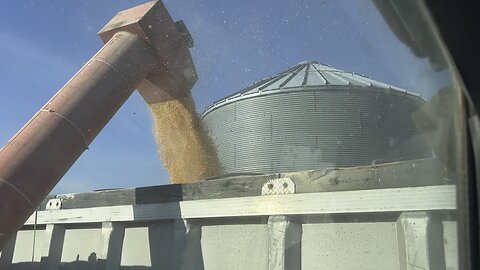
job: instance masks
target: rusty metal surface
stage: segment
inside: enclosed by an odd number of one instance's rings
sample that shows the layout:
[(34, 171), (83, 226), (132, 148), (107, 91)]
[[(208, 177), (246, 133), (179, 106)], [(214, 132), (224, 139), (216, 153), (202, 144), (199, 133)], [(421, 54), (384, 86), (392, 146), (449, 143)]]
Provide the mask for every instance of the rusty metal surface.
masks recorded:
[(130, 95), (148, 71), (153, 68), (153, 51), (149, 45), (134, 35), (126, 32), (120, 32), (115, 35), (31, 120), (0, 152), (0, 176), (4, 181), (0, 182), (0, 247), (4, 245), (10, 235), (18, 229), (61, 178)]
[(155, 87), (149, 87), (141, 93), (147, 101), (160, 102), (159, 95), (145, 91), (159, 91), (170, 94), (161, 96), (162, 100), (169, 96), (181, 96), (189, 92), (196, 80), (195, 70), (188, 48), (188, 40), (185, 35), (185, 30), (179, 31), (162, 3), (158, 1), (149, 3), (121, 12), (98, 33), (106, 44), (97, 54), (85, 64), (82, 68), (0, 151), (0, 250), (28, 218), (61, 178), (79, 157), (140, 83), (147, 77), (145, 84), (151, 84)]
[(148, 3), (120, 12), (104, 27), (98, 32), (103, 41), (109, 40), (111, 36), (118, 31), (127, 31), (134, 33), (157, 49), (157, 55), (156, 59), (158, 67), (149, 74), (146, 79), (139, 85), (138, 90), (147, 103), (156, 103), (164, 100), (183, 97), (187, 95), (197, 80), (197, 76), (189, 50), (194, 45), (189, 33), (182, 21), (175, 23), (161, 1), (153, 1)]

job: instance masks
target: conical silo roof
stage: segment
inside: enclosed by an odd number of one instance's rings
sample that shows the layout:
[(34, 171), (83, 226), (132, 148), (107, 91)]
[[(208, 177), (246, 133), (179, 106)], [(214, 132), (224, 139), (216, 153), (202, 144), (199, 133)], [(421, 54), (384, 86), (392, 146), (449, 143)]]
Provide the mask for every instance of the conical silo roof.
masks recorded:
[(325, 86), (327, 87), (352, 85), (350, 86), (373, 86), (385, 88), (394, 88), (401, 90), (400, 88), (389, 85), (352, 72), (343, 71), (332, 67), (328, 65), (320, 64), (315, 61), (304, 61), (274, 76), (264, 79), (241, 91), (242, 93), (246, 94), (253, 92), (268, 90), (285, 89), (293, 88)]
[(342, 88), (349, 87), (353, 88), (372, 87), (404, 92), (416, 96), (420, 95), (410, 92), (404, 89), (374, 80), (365, 76), (353, 72), (349, 72), (337, 69), (328, 65), (318, 63), (317, 61), (303, 61), (291, 67), (284, 71), (270, 77), (261, 80), (235, 93), (215, 102), (211, 106), (207, 107), (204, 113), (208, 113), (213, 107), (220, 106), (238, 99), (250, 96), (266, 94), (271, 94), (272, 92), (285, 91), (301, 91), (311, 89), (319, 90), (323, 89), (327, 89), (331, 90), (337, 87)]

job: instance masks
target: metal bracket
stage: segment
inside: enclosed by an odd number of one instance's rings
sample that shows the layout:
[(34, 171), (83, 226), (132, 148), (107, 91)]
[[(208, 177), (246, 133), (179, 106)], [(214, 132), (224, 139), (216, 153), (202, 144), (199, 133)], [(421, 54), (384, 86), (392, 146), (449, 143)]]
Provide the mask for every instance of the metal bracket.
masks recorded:
[(262, 187), (262, 195), (271, 195), (290, 194), (294, 194), (295, 192), (295, 185), (293, 181), (289, 178), (279, 178), (275, 179), (272, 179), (266, 182)]
[(57, 198), (54, 198), (49, 200), (46, 205), (46, 210), (56, 210), (61, 209), (62, 205), (62, 203), (61, 199)]

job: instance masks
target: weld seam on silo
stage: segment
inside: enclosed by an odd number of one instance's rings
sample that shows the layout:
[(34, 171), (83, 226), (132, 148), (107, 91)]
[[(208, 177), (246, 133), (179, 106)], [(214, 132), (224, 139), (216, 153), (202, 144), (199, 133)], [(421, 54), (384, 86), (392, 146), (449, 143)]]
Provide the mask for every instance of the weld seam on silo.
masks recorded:
[(97, 61), (106, 65), (113, 69), (121, 78), (128, 88), (128, 89), (132, 89), (131, 88), (128, 82), (121, 72), (115, 67), (111, 64), (106, 61), (99, 59), (94, 58), (90, 61)]
[(35, 209), (35, 207), (31, 200), (28, 198), (26, 194), (25, 194), (19, 189), (15, 186), (4, 179), (0, 177), (0, 182), (4, 183), (15, 191), (22, 196), (25, 200), (31, 207), (33, 209)]
[(66, 117), (59, 113), (51, 109), (42, 109), (41, 112), (48, 112), (53, 114), (61, 118), (67, 122), (76, 129), (83, 139), (85, 144), (86, 150), (89, 150), (89, 144), (87, 139), (85, 135), (81, 129), (72, 121)]

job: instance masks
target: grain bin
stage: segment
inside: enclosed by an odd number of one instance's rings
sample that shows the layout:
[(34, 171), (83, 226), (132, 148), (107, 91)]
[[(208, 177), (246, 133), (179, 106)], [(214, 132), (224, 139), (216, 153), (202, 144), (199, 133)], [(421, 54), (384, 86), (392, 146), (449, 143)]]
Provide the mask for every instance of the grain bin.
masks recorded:
[(226, 173), (273, 173), (337, 167), (346, 167), (396, 161), (426, 158), (433, 156), (414, 126), (410, 115), (425, 102), (419, 95), (354, 73), (344, 71), (313, 61), (304, 61), (278, 74), (262, 80), (207, 107), (202, 116), (204, 122), (217, 149), (220, 161)]

